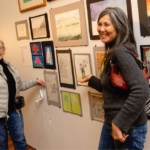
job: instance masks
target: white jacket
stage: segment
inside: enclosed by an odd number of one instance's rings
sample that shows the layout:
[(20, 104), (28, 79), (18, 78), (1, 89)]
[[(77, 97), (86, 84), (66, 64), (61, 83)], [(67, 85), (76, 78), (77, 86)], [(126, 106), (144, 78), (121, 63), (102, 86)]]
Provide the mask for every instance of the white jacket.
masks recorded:
[[(8, 89), (7, 78), (3, 71), (3, 68), (0, 64), (0, 118), (6, 117), (8, 112)], [(16, 96), (19, 96), (19, 92), (22, 91), (26, 90), (32, 87), (37, 85), (36, 79), (26, 81), (22, 82), (19, 75), (18, 71), (9, 63), (4, 60), (4, 61), (8, 66), (9, 71), (10, 71), (13, 76), (16, 83)]]

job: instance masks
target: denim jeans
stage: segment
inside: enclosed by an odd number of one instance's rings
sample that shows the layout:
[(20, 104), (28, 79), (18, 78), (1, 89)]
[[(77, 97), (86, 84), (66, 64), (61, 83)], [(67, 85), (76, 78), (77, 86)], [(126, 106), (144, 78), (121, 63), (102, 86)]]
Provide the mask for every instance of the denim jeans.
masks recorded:
[(6, 118), (1, 118), (0, 121), (0, 150), (8, 150), (8, 130), (9, 132), (9, 133), (13, 142), (14, 146), (16, 150), (27, 150), (27, 145), (26, 140), (24, 134), (24, 128), (23, 119), (21, 111), (18, 112), (14, 111), (9, 115), (8, 121)]
[(98, 150), (143, 150), (144, 148), (144, 144), (146, 136), (147, 130), (147, 124), (137, 126), (130, 129), (128, 135), (129, 133), (129, 135), (126, 140), (125, 142), (122, 142), (114, 140), (111, 135), (112, 130), (111, 126), (104, 123), (102, 129), (99, 145)]

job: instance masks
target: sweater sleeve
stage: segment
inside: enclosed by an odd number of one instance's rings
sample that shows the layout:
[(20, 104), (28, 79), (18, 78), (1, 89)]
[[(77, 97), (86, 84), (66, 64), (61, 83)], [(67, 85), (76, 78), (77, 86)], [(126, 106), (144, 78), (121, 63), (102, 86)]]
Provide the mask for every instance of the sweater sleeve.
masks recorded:
[(89, 86), (100, 92), (102, 92), (102, 87), (100, 79), (96, 78), (98, 77), (92, 76), (89, 81), (88, 84)]
[(123, 131), (127, 133), (144, 109), (146, 100), (148, 99), (149, 92), (149, 88), (148, 84), (139, 67), (137, 64), (136, 60), (129, 50), (124, 47), (118, 47), (116, 50), (114, 55), (116, 60), (116, 63), (121, 73), (129, 88), (129, 93), (127, 98), (123, 106), (117, 115), (113, 120), (114, 123)]

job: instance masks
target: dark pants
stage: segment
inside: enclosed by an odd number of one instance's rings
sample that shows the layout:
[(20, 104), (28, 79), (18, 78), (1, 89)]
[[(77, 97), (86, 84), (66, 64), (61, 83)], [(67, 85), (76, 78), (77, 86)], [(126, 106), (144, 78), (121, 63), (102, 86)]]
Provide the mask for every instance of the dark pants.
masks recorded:
[(146, 136), (147, 130), (147, 124), (142, 125), (134, 127), (135, 128), (130, 129), (129, 133), (128, 133), (129, 135), (126, 140), (125, 142), (120, 142), (113, 139), (111, 135), (112, 130), (111, 126), (104, 123), (101, 134), (98, 150), (134, 150), (132, 149), (137, 150), (143, 150), (144, 148), (144, 144)]
[(0, 150), (8, 150), (8, 131), (9, 131), (11, 138), (13, 142), (14, 146), (16, 150), (27, 150), (27, 145), (26, 140), (24, 134), (24, 128), (23, 119), (21, 111), (19, 112), (13, 111), (10, 115), (8, 119), (8, 120), (5, 118), (0, 118)]

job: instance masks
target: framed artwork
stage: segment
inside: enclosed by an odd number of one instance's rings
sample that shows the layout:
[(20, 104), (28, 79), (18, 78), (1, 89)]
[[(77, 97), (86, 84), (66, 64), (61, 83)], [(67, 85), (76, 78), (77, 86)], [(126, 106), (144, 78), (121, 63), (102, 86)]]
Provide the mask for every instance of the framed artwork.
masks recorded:
[(103, 105), (104, 101), (102, 95), (102, 94), (93, 93), (89, 91), (88, 93), (89, 99), (90, 110), (91, 118), (92, 120), (96, 120), (102, 122), (104, 122), (104, 112)]
[(49, 27), (47, 13), (43, 14), (37, 16), (31, 17), (29, 19), (31, 34), (32, 39), (34, 40), (34, 39), (49, 38), (50, 36)]
[(53, 35), (54, 42), (55, 47), (62, 47), (77, 46), (88, 45), (87, 35), (86, 31), (86, 27), (84, 11), (84, 6), (83, 1), (79, 1), (79, 2), (72, 3), (61, 7), (50, 9), (49, 14), (50, 12), (50, 19)]
[(46, 0), (18, 0), (19, 9), (21, 13), (27, 11), (37, 8), (44, 6), (46, 6)]
[(100, 78), (100, 75), (103, 69), (103, 61), (105, 54), (105, 47), (99, 47), (95, 46), (94, 48), (93, 46), (94, 57), (95, 65), (96, 73), (96, 77), (99, 78)]
[(96, 40), (100, 39), (97, 31), (97, 21), (98, 17), (102, 10), (109, 6), (114, 7), (120, 7), (128, 16), (128, 18), (131, 24), (131, 25), (133, 29), (132, 21), (132, 17), (131, 4), (130, 0), (115, 0), (115, 2), (111, 0), (88, 0), (86, 1), (87, 3), (88, 21), (89, 27), (90, 39), (92, 40)]
[(30, 45), (32, 60), (33, 68), (43, 68), (44, 67), (43, 58), (42, 50), (41, 43), (39, 42), (31, 42)]
[(150, 45), (140, 45), (141, 56), (141, 60), (145, 62), (147, 65), (149, 76), (150, 78)]
[(61, 105), (60, 100), (59, 88), (58, 81), (58, 77), (56, 72), (52, 72), (44, 70), (44, 75), (46, 86), (47, 101), (49, 105), (53, 105), (59, 107), (60, 109)]
[(29, 33), (27, 20), (25, 20), (16, 22), (15, 23), (16, 30), (17, 40), (19, 40), (29, 39)]
[(65, 91), (61, 91), (62, 103), (64, 113), (65, 112), (71, 113), (74, 114), (81, 116), (82, 116), (82, 112), (81, 103), (80, 95), (77, 93)]
[(43, 51), (44, 63), (45, 68), (50, 69), (56, 69), (55, 60), (55, 56), (54, 52), (53, 41), (42, 41), (41, 43)]
[(149, 4), (150, 6), (150, 1), (146, 0), (140, 0), (136, 1), (138, 2), (139, 15), (140, 25), (140, 30), (141, 36), (145, 36), (143, 37), (148, 36), (150, 35), (150, 11)]
[(75, 89), (76, 88), (75, 85), (75, 81), (73, 69), (72, 54), (71, 50), (56, 50), (57, 59), (58, 69), (59, 74), (60, 86), (63, 87), (71, 88)]
[[(92, 74), (91, 63), (90, 54), (84, 53), (86, 54), (81, 53), (80, 54), (76, 54), (72, 55), (74, 56), (74, 64), (76, 72), (76, 80), (85, 78), (86, 75), (91, 74)], [(83, 83), (77, 82), (78, 85), (86, 85), (87, 87), (88, 83), (89, 82), (85, 82)]]

